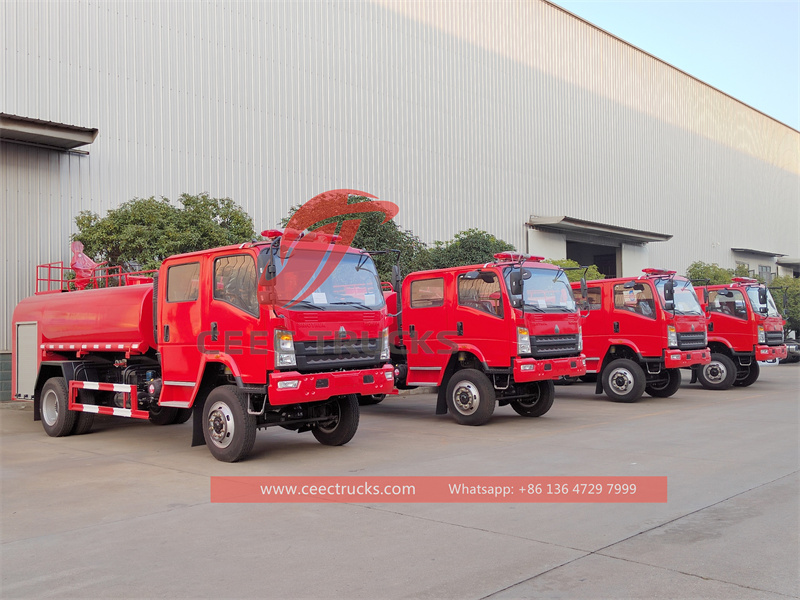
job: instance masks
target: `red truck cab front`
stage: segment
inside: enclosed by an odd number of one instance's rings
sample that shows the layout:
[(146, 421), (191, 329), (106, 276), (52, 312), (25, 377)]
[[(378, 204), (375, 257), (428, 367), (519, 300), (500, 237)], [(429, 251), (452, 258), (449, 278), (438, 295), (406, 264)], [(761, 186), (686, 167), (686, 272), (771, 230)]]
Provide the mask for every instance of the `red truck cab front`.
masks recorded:
[(697, 287), (709, 317), (708, 338), (712, 361), (707, 365), (695, 368), (694, 375), (705, 388), (723, 390), (735, 385), (744, 387), (751, 385), (758, 379), (760, 372), (758, 361), (779, 360), (787, 357), (783, 328), (784, 322), (769, 290), (755, 279), (736, 276), (730, 284)]
[[(710, 358), (706, 337), (706, 319), (691, 283), (683, 277), (674, 277), (674, 272), (655, 269), (644, 269), (645, 274), (637, 278), (615, 278), (587, 282), (588, 297), (583, 327), (584, 343), (588, 372), (597, 375), (597, 393), (604, 391), (613, 400), (623, 402), (636, 402), (646, 391), (650, 396), (667, 397), (672, 395), (680, 388), (681, 378), (679, 369), (709, 362)], [(581, 297), (580, 285), (572, 283), (576, 298)]]

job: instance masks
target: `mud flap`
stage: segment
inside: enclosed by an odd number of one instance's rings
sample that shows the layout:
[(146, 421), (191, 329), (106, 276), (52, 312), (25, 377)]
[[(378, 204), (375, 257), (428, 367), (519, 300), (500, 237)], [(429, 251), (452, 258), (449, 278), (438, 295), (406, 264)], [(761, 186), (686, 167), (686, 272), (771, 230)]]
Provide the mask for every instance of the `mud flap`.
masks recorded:
[(437, 401), (435, 414), (439, 415), (443, 414), (447, 414), (448, 411), (446, 399), (446, 385), (441, 385), (438, 390)]
[(597, 373), (599, 374), (598, 375), (596, 383), (595, 394), (602, 394), (603, 392), (602, 377), (601, 378), (602, 371)]
[(203, 426), (203, 408), (204, 402), (196, 402), (193, 406), (193, 413), (192, 422), (193, 430), (191, 447), (205, 445)]
[(691, 372), (691, 375), (690, 384), (696, 383), (698, 380), (698, 367), (694, 366), (690, 368)]

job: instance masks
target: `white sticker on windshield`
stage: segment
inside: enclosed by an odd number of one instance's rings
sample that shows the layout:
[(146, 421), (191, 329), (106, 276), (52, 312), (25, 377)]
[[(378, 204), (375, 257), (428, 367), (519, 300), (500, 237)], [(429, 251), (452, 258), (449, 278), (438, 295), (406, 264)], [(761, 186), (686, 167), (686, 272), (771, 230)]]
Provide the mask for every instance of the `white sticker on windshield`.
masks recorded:
[(364, 297), (364, 303), (368, 305), (374, 305), (375, 303), (375, 295), (373, 294), (365, 294)]
[(545, 299), (540, 299), (542, 298), (538, 299), (538, 307), (543, 309), (547, 308), (547, 304)]
[(312, 299), (315, 304), (326, 304), (327, 302), (327, 298), (325, 293), (323, 292), (315, 292), (313, 293), (312, 294)]

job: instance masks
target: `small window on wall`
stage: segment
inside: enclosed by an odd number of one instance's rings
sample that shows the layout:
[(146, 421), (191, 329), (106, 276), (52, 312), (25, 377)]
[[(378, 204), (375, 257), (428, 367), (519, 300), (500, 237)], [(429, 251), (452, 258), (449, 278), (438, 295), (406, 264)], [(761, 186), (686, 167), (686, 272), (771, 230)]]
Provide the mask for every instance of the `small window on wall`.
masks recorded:
[(758, 270), (758, 274), (759, 278), (763, 280), (767, 284), (771, 283), (774, 276), (771, 269), (771, 266), (767, 265), (759, 265)]
[(199, 272), (200, 266), (198, 262), (182, 264), (169, 267), (167, 274), (167, 302), (179, 302), (194, 301), (198, 299), (199, 281)]
[[(587, 290), (587, 302), (588, 306), (585, 308), (591, 311), (594, 310), (599, 310), (601, 307), (601, 288), (597, 287), (589, 287)], [(575, 302), (580, 306), (583, 300), (581, 289), (574, 289), (573, 294)]]
[(651, 285), (644, 283), (640, 283), (628, 282), (628, 284), (619, 284), (614, 286), (614, 301), (616, 310), (623, 310), (651, 318), (655, 318), (656, 314), (655, 307), (655, 302)]
[(252, 257), (248, 255), (235, 255), (216, 259), (214, 265), (214, 298), (232, 305), (254, 315), (258, 315), (258, 306), (256, 284), (256, 272), (255, 263)]
[(443, 305), (443, 278), (430, 279), (413, 281), (410, 287), (410, 308), (437, 307)]
[(483, 272), (477, 279), (466, 279), (462, 274), (458, 279), (458, 297), (459, 305), (474, 308), (494, 316), (502, 316), (502, 293), (499, 279), (495, 273), (487, 273)]

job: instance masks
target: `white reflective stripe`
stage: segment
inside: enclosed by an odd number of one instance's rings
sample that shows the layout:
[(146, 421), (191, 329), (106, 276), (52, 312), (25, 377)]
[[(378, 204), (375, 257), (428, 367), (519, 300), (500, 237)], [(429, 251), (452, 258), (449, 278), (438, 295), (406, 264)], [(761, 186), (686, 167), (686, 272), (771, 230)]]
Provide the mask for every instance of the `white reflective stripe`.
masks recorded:
[(184, 408), (190, 408), (189, 403), (187, 402), (167, 401), (169, 402), (162, 402), (158, 404), (161, 406), (169, 407)]
[[(115, 416), (128, 417), (132, 417), (132, 409), (112, 408), (112, 415)], [(91, 405), (83, 404), (82, 407), (83, 407), (82, 411), (85, 412), (100, 414), (100, 407), (95, 405)]]
[(193, 387), (195, 386), (195, 382), (189, 381), (190, 382), (180, 381), (164, 381), (163, 383), (164, 385), (168, 385), (184, 387)]
[(82, 407), (82, 412), (100, 413), (99, 412), (99, 406), (83, 404)]
[(113, 415), (116, 416), (131, 417), (132, 415), (132, 409), (113, 408)]
[(442, 369), (439, 367), (409, 367), (410, 370), (425, 371), (438, 371)]
[(113, 391), (118, 392), (124, 392), (131, 393), (131, 390), (132, 386), (127, 384), (113, 384)]
[(82, 387), (85, 389), (94, 390), (99, 390), (99, 383), (97, 382), (75, 382), (77, 383)]

